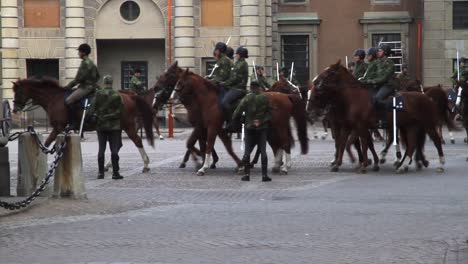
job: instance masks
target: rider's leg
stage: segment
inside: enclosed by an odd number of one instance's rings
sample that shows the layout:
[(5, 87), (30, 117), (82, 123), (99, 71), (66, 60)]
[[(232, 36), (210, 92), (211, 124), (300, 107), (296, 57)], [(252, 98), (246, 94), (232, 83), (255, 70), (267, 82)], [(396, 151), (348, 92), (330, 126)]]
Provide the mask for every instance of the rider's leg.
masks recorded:
[(98, 166), (99, 170), (98, 175), (98, 179), (103, 179), (104, 177), (104, 172), (105, 170), (104, 165), (105, 153), (107, 141), (107, 133), (103, 131), (98, 131), (97, 133), (99, 145), (98, 156)]

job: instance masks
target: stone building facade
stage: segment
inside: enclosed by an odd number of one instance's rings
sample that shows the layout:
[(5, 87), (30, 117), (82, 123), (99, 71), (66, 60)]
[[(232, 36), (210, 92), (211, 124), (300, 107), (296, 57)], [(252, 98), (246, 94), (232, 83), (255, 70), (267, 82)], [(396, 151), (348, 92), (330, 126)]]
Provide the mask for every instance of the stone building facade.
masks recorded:
[(423, 45), (424, 85), (433, 85), (442, 84), (446, 86), (451, 86), (451, 77), (456, 66), (457, 48), (460, 55), (468, 59), (468, 1), (450, 0), (452, 1), (428, 0), (424, 0), (424, 34)]
[[(302, 82), (313, 77), (324, 68), (340, 59), (350, 58), (355, 48), (367, 48), (382, 40), (398, 40), (403, 45), (405, 62), (410, 64), (412, 74), (417, 75), (417, 22), (422, 20), (423, 5), (421, 0), (254, 0), (172, 0), (172, 7), (168, 6), (168, 0), (1, 0), (3, 84), (2, 98), (11, 98), (10, 81), (30, 76), (47, 74), (57, 78), (64, 84), (74, 77), (80, 61), (75, 50), (80, 43), (87, 42), (93, 47), (92, 57), (97, 63), (102, 75), (113, 74), (117, 87), (126, 87), (132, 71), (137, 68), (143, 69), (148, 86), (152, 86), (167, 66), (170, 54), (181, 65), (203, 75), (208, 73), (213, 64), (212, 54), (214, 42), (230, 40), (229, 45), (236, 48), (242, 44), (249, 49), (249, 65), (264, 65), (268, 76), (275, 75), (276, 65), (290, 67), (293, 61), (298, 78)], [(173, 25), (170, 33), (168, 26), (168, 11), (171, 7)], [(172, 46), (168, 46), (169, 34), (172, 38)]]

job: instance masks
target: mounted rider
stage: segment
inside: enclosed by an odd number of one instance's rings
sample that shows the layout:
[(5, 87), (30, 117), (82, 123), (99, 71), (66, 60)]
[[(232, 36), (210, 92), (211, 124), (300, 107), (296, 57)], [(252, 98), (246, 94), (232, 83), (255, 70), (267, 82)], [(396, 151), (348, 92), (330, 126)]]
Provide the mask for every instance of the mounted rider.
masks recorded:
[(145, 96), (147, 91), (146, 88), (141, 80), (141, 71), (140, 69), (136, 69), (134, 72), (134, 74), (131, 79), (129, 88), (134, 92), (140, 96)]
[(401, 71), (397, 76), (398, 79), (402, 81), (410, 81), (411, 79), (411, 78), (408, 72), (408, 65), (404, 63), (401, 66)]
[[(391, 52), (391, 48), (385, 44), (381, 44), (378, 49), (377, 54), (378, 61), (375, 73), (371, 72), (370, 76), (365, 76), (361, 81), (363, 84), (371, 85), (374, 89), (375, 94), (373, 100), (375, 106), (378, 112), (382, 112), (385, 107), (385, 101), (390, 95), (394, 93), (395, 89), (394, 84), (392, 83), (395, 73), (395, 66), (393, 61), (388, 57)], [(368, 68), (367, 74), (369, 75), (369, 70)], [(369, 64), (369, 68), (372, 67)]]
[(362, 49), (356, 49), (353, 55), (353, 59), (355, 63), (353, 70), (353, 75), (358, 79), (362, 77), (363, 77), (366, 72), (368, 65), (364, 62), (366, 54), (364, 50)]
[[(75, 78), (63, 88), (68, 89), (72, 89), (73, 92), (65, 99), (65, 104), (70, 108), (75, 103), (79, 102), (83, 98), (95, 92), (98, 86), (97, 84), (99, 80), (100, 75), (96, 66), (94, 62), (88, 57), (91, 52), (91, 48), (88, 44), (84, 43), (79, 46), (77, 50), (80, 58), (82, 60)], [(77, 84), (78, 88), (74, 88)]]
[(234, 49), (232, 47), (228, 46), (226, 51), (226, 55), (231, 61), (234, 60)]
[(271, 88), (271, 86), (268, 81), (264, 74), (265, 73), (264, 68), (263, 66), (258, 65), (257, 64), (253, 70), (255, 72), (250, 76), (251, 81), (257, 81), (260, 86), (263, 90), (267, 90)]
[(225, 81), (221, 81), (220, 83), (227, 91), (222, 101), (221, 105), (226, 116), (227, 124), (226, 129), (231, 130), (237, 130), (231, 126), (231, 117), (235, 103), (244, 97), (246, 93), (246, 89), (248, 78), (248, 65), (245, 59), (248, 58), (248, 50), (244, 47), (240, 46), (236, 51), (236, 61), (232, 70), (229, 78)]
[[(459, 60), (460, 77), (460, 81), (468, 81), (468, 69), (466, 68), (465, 67), (466, 58), (462, 57)], [(451, 78), (452, 82), (454, 86), (457, 85), (458, 71), (456, 68)]]
[[(279, 71), (279, 79), (282, 80), (289, 80), (290, 76), (290, 71), (288, 67), (282, 67)], [(295, 77), (293, 72), (292, 80), (290, 80), (293, 85), (298, 86), (298, 83)]]
[(232, 63), (226, 55), (227, 47), (226, 43), (221, 42), (219, 42), (215, 45), (214, 56), (217, 60), (215, 65), (215, 69), (213, 70), (213, 74), (211, 78), (215, 84), (219, 85), (220, 83), (225, 81), (229, 78), (231, 73)]

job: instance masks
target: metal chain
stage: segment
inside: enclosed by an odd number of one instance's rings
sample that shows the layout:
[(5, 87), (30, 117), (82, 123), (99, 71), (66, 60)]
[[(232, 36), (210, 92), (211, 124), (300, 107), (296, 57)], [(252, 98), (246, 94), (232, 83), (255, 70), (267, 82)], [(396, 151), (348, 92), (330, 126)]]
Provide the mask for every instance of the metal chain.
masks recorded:
[(0, 207), (11, 210), (15, 210), (20, 209), (29, 205), (33, 201), (44, 191), (45, 187), (50, 181), (50, 180), (55, 174), (56, 169), (58, 166), (59, 162), (63, 156), (65, 148), (66, 148), (68, 135), (66, 133), (65, 139), (60, 145), (58, 150), (55, 155), (54, 160), (51, 164), (48, 172), (46, 176), (42, 181), (40, 186), (27, 198), (21, 201), (11, 203), (0, 201)]
[(19, 138), (22, 134), (26, 133), (30, 133), (34, 138), (39, 147), (43, 153), (48, 154), (54, 154), (56, 150), (56, 146), (55, 145), (51, 148), (50, 149), (45, 146), (41, 141), (38, 136), (37, 132), (35, 130), (32, 126), (29, 126), (27, 130), (28, 131), (20, 132), (16, 132), (9, 136), (8, 139), (9, 141), (13, 141)]

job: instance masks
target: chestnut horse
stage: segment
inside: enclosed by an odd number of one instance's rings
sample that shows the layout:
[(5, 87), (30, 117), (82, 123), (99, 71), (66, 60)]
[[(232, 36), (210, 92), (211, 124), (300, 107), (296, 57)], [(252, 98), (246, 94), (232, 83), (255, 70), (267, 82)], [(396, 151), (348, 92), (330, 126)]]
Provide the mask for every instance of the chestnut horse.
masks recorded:
[[(364, 170), (368, 166), (367, 148), (371, 140), (369, 130), (376, 124), (376, 112), (371, 102), (371, 95), (368, 89), (360, 82), (338, 61), (326, 69), (318, 76), (314, 80), (313, 94), (325, 105), (331, 105), (338, 108), (344, 121), (343, 133), (338, 137), (340, 149), (336, 166), (340, 166), (342, 162), (344, 147), (351, 132), (356, 133), (360, 140), (363, 157), (363, 166)], [(413, 153), (418, 146), (418, 142), (423, 141), (419, 138), (427, 133), (434, 143), (439, 155), (440, 166), (436, 169), (441, 173), (444, 169), (445, 160), (440, 139), (437, 133), (437, 126), (438, 122), (436, 105), (430, 98), (424, 95), (416, 93), (401, 93), (404, 103), (404, 110), (397, 112), (397, 127), (405, 134), (404, 137), (407, 141), (407, 148), (403, 157), (397, 168), (397, 172), (404, 172), (412, 161)], [(393, 116), (392, 111), (386, 113), (387, 123), (392, 124)], [(394, 132), (389, 129), (390, 134)]]
[[(156, 94), (153, 107), (157, 113), (169, 100), (171, 93), (183, 71), (178, 65), (177, 60), (159, 77), (157, 82), (152, 89)], [(206, 129), (200, 129), (200, 117), (193, 115), (191, 111), (188, 114), (188, 120), (194, 129), (187, 140), (186, 147), (187, 145), (187, 150), (183, 158), (183, 161), (180, 163), (179, 168), (184, 168), (191, 154), (196, 163), (198, 163), (198, 156), (201, 156), (204, 161), (204, 154), (206, 149), (206, 145), (204, 141), (199, 138), (206, 138)], [(210, 168), (216, 168), (216, 164), (219, 159), (214, 148), (212, 154), (213, 162)], [(200, 149), (198, 149), (194, 146), (198, 140)], [(201, 166), (202, 164), (197, 164)]]
[[(164, 83), (166, 89), (160, 93), (167, 95), (172, 93), (172, 97), (177, 96), (187, 109), (190, 115), (198, 117), (200, 129), (206, 131), (206, 138), (202, 138), (206, 143), (206, 150), (204, 164), (197, 174), (204, 175), (209, 165), (211, 154), (216, 136), (220, 137), (229, 153), (234, 159), (239, 168), (242, 165), (239, 159), (232, 150), (232, 143), (230, 138), (226, 132), (222, 129), (222, 125), (224, 118), (218, 104), (219, 89), (213, 85), (210, 81), (205, 79), (200, 76), (186, 70), (180, 77), (175, 86), (171, 88)], [(289, 119), (292, 115), (296, 122), (298, 135), (301, 146), (302, 153), (307, 153), (308, 149), (307, 129), (306, 124), (304, 106), (299, 97), (285, 95), (278, 93), (265, 93), (269, 99), (273, 109), (273, 116), (271, 134), (269, 141), (270, 145), (274, 151), (276, 158), (276, 165), (282, 161), (277, 159), (282, 156), (282, 150), (286, 150), (290, 149), (292, 143), (289, 139)], [(286, 158), (285, 167), (290, 163), (290, 153), (286, 153)]]
[[(56, 138), (58, 134), (64, 131), (69, 122), (69, 110), (65, 103), (65, 98), (71, 92), (62, 88), (56, 80), (45, 78), (40, 79), (30, 78), (13, 82), (14, 100), (14, 112), (21, 111), (31, 101), (32, 104), (41, 106), (47, 113), (53, 130), (45, 141), (45, 146), (49, 146)], [(152, 109), (143, 99), (134, 94), (124, 93), (120, 93), (124, 106), (124, 110), (121, 115), (120, 120), (122, 128), (137, 147), (142, 157), (144, 164), (143, 172), (149, 171), (149, 159), (143, 146), (141, 138), (138, 136), (135, 124), (135, 118), (139, 113), (143, 118), (144, 126), (148, 141), (153, 147), (154, 143), (154, 137), (152, 129)], [(81, 110), (75, 113), (76, 118), (80, 118), (82, 114)], [(89, 131), (94, 130), (86, 128)]]

